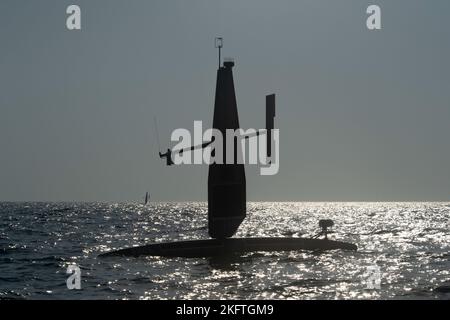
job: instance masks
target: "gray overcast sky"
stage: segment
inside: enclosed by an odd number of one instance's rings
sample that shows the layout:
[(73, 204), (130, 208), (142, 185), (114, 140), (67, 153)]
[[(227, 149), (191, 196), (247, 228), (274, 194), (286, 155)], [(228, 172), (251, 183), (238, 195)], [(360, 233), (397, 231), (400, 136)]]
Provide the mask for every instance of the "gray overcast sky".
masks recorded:
[[(0, 200), (105, 200), (118, 201), (139, 200), (148, 189), (154, 200), (206, 200), (207, 166), (166, 167), (158, 157), (152, 117), (157, 115), (162, 143), (168, 145), (171, 131), (178, 127), (192, 128), (194, 120), (212, 121), (217, 62), (214, 36), (224, 36), (224, 55), (236, 58), (234, 73), (241, 127), (263, 128), (265, 95), (274, 92), (278, 95), (276, 125), (280, 130), (280, 170), (277, 176), (259, 176), (259, 168), (251, 166), (247, 171), (248, 200), (347, 201), (450, 200), (450, 62), (449, 22), (450, 0), (421, 1), (407, 0), (390, 1), (318, 0), (291, 1), (247, 0), (220, 1), (202, 0), (117, 1), (1, 0), (0, 7)], [(66, 7), (73, 3), (80, 5), (82, 12), (82, 31), (68, 31), (65, 26)], [(379, 4), (382, 10), (382, 31), (368, 31), (365, 25), (368, 4)]]

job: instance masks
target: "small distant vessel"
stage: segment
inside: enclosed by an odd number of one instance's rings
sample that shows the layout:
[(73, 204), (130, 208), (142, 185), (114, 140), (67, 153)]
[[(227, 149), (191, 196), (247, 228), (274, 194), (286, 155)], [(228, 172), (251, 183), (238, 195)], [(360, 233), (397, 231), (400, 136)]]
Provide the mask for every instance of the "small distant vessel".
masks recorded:
[(147, 191), (145, 195), (144, 205), (147, 205), (150, 199), (149, 193)]

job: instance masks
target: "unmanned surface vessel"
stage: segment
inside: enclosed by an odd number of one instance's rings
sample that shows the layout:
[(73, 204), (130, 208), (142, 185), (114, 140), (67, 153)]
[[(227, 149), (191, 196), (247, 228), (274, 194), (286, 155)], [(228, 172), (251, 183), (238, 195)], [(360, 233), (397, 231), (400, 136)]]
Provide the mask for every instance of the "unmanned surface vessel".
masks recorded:
[[(271, 237), (259, 238), (231, 238), (236, 232), (246, 216), (246, 182), (244, 166), (235, 160), (233, 164), (223, 164), (213, 163), (209, 165), (208, 184), (208, 233), (212, 239), (159, 243), (123, 249), (102, 254), (101, 257), (114, 256), (141, 256), (145, 255), (171, 257), (209, 257), (221, 255), (238, 254), (260, 251), (331, 250), (339, 249), (348, 250), (358, 250), (355, 244), (331, 240), (327, 239), (328, 228), (334, 224), (331, 220), (322, 220), (318, 223), (323, 230), (314, 238)], [(225, 136), (227, 129), (240, 129), (232, 70), (235, 61), (226, 60), (221, 67), (220, 52), (222, 45), (222, 38), (216, 38), (216, 46), (219, 50), (219, 67), (217, 74), (216, 90), (213, 121), (213, 129), (217, 129)], [(271, 156), (271, 146), (272, 132), (274, 128), (275, 106), (275, 94), (266, 96), (266, 128), (256, 134), (267, 134), (267, 154), (269, 160)], [(170, 150), (165, 154), (160, 153), (160, 157), (166, 157), (168, 166), (173, 164), (171, 157), (175, 150)], [(200, 146), (188, 148), (188, 151), (198, 147), (203, 148), (211, 143), (206, 143)], [(226, 148), (223, 148), (223, 159), (226, 159)], [(318, 235), (324, 235), (325, 239), (318, 239)], [(235, 142), (235, 151), (238, 146)], [(235, 157), (238, 152), (234, 152)]]

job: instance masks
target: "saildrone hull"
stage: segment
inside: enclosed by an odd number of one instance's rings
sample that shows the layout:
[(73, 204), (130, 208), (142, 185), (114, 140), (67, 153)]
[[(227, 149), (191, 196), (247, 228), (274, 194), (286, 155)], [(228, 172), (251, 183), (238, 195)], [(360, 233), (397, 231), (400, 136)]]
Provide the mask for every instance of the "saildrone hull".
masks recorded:
[(213, 257), (231, 255), (239, 255), (251, 252), (265, 252), (288, 251), (310, 250), (314, 251), (337, 250), (357, 250), (357, 246), (353, 244), (349, 243), (324, 239), (298, 238), (235, 238), (219, 240), (219, 239), (198, 240), (162, 243), (153, 244), (123, 249), (102, 254), (101, 257), (124, 256), (133, 256), (131, 257), (146, 256), (181, 257), (190, 258)]

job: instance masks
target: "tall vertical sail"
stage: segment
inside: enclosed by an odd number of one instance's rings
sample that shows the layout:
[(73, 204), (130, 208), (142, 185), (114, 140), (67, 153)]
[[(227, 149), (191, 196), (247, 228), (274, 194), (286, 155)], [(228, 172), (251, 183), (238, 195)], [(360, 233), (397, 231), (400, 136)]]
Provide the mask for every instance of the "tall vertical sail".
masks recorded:
[[(209, 166), (208, 185), (208, 227), (209, 235), (213, 238), (225, 238), (233, 236), (246, 216), (246, 184), (245, 173), (243, 164), (237, 164), (236, 157), (236, 150), (237, 146), (235, 143), (235, 160), (233, 164), (212, 164)], [(213, 128), (221, 131), (224, 138), (226, 137), (226, 129), (239, 129), (239, 123), (233, 77), (232, 69), (234, 62), (230, 61), (226, 61), (223, 66), (218, 68), (217, 75), (216, 92), (214, 109), (213, 124)], [(224, 142), (223, 159), (226, 160), (226, 148)]]
[(270, 158), (272, 154), (271, 146), (272, 144), (272, 131), (274, 128), (275, 106), (275, 94), (271, 94), (266, 96), (266, 122), (267, 138), (266, 143), (267, 157)]

